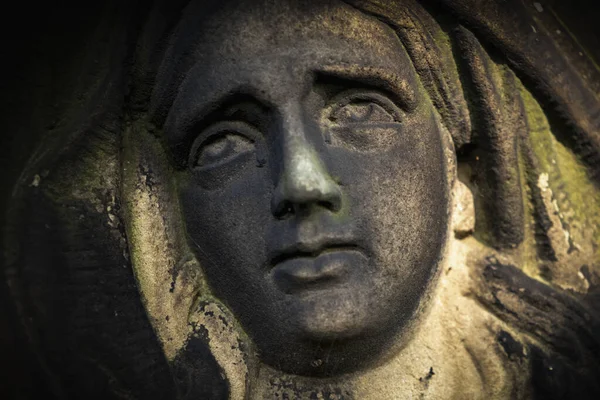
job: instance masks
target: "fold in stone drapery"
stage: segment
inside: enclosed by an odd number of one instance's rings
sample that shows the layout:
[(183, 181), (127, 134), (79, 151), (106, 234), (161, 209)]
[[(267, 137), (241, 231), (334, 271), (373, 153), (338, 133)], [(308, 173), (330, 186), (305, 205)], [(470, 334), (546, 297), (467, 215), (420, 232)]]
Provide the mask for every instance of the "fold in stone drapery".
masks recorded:
[(589, 80), (600, 80), (600, 71), (595, 70), (591, 79), (586, 80), (572, 61), (550, 36), (544, 25), (539, 23), (533, 14), (540, 11), (535, 8), (532, 1), (528, 7), (525, 2), (517, 0), (499, 1), (477, 0), (435, 0), (432, 2), (441, 4), (479, 37), (483, 37), (491, 46), (501, 53), (508, 63), (517, 73), (521, 79), (530, 81), (530, 88), (543, 105), (551, 107), (564, 118), (564, 122), (572, 128), (574, 149), (591, 169), (593, 178), (597, 183), (600, 179), (600, 103), (599, 94), (590, 89)]
[(457, 43), (474, 96), (471, 101), (478, 111), (473, 113), (476, 132), (473, 136), (481, 154), (474, 166), (477, 185), (481, 188), (481, 199), (487, 218), (478, 218), (479, 231), (489, 232), (491, 238), (490, 242), (497, 248), (516, 247), (523, 241), (524, 231), (524, 209), (519, 157), (519, 138), (526, 134), (527, 129), (523, 104), (514, 75), (511, 71), (498, 69), (489, 57), (475, 36), (465, 28), (461, 27), (456, 30)]

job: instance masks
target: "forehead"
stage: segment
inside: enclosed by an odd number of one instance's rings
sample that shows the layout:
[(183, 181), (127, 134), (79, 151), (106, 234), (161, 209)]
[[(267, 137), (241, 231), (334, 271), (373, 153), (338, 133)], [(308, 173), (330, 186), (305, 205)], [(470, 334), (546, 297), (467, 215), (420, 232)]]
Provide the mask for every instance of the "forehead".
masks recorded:
[(178, 60), (184, 57), (191, 57), (191, 66), (178, 90), (173, 108), (178, 110), (177, 120), (186, 119), (184, 103), (204, 103), (221, 95), (234, 92), (240, 88), (251, 91), (255, 89), (270, 103), (276, 104), (286, 99), (302, 95), (315, 73), (321, 71), (358, 68), (390, 72), (401, 81), (398, 85), (414, 89), (416, 82), (416, 76), (411, 63), (399, 39), (389, 26), (339, 1), (324, 1), (314, 2), (286, 0), (263, 1), (238, 1), (222, 8), (207, 20), (200, 21), (194, 18), (201, 9), (189, 10), (180, 30), (180, 38), (195, 30), (193, 49), (177, 43), (172, 46), (176, 51), (169, 57)]
[(259, 60), (264, 57), (270, 61), (292, 59), (305, 65), (309, 65), (313, 62), (323, 62), (330, 58), (350, 59), (370, 61), (390, 57), (390, 50), (395, 53), (400, 42), (388, 26), (340, 1), (321, 1), (308, 4), (291, 0), (283, 0), (278, 2), (259, 1), (250, 6), (241, 5), (234, 8), (223, 8), (221, 14), (216, 16), (205, 31), (204, 44), (198, 47), (197, 56), (208, 55), (210, 59), (222, 61), (226, 58), (234, 56), (232, 60), (245, 62), (251, 59)]

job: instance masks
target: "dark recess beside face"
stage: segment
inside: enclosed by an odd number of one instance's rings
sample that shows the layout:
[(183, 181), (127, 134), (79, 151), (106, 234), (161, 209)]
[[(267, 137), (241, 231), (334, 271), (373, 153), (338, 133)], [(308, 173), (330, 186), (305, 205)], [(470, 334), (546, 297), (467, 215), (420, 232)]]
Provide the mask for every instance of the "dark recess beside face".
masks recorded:
[(326, 2), (317, 7), (282, 4), (239, 6), (215, 17), (222, 25), (203, 24), (203, 35), (212, 35), (193, 50), (195, 65), (186, 73), (163, 129), (174, 161), (178, 167), (179, 194), (189, 239), (216, 295), (231, 308), (266, 362), (283, 370), (304, 374), (331, 374), (364, 367), (385, 356), (386, 351), (409, 334), (406, 329), (434, 277), (446, 236), (448, 202), (447, 171), (440, 128), (433, 109), (398, 38), (389, 27), (340, 3)]

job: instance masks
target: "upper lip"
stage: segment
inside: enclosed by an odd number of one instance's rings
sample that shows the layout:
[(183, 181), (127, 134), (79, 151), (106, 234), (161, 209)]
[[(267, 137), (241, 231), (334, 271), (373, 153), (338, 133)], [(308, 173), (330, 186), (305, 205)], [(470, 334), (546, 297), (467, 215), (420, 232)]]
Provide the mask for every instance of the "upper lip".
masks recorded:
[(274, 266), (289, 259), (304, 257), (316, 257), (325, 251), (340, 250), (360, 250), (358, 246), (350, 241), (340, 238), (324, 238), (324, 239), (313, 241), (299, 241), (288, 246), (282, 248), (273, 252), (270, 257), (271, 265)]

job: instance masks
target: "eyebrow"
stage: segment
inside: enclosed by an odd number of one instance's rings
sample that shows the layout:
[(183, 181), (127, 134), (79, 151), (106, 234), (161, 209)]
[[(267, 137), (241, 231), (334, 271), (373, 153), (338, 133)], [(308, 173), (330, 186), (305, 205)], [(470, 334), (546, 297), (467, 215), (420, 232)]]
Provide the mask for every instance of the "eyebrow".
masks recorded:
[(353, 64), (345, 65), (333, 65), (322, 67), (316, 71), (317, 75), (339, 79), (356, 81), (369, 86), (377, 87), (392, 94), (400, 107), (408, 111), (413, 111), (417, 105), (417, 96), (415, 91), (408, 79), (403, 78), (392, 72), (383, 68), (362, 66)]
[[(389, 94), (399, 107), (408, 112), (413, 111), (417, 105), (417, 95), (414, 88), (415, 83), (394, 73), (387, 68), (368, 66), (349, 63), (320, 66), (313, 70), (317, 79), (329, 77), (346, 81), (358, 82), (362, 84), (380, 89)], [(231, 99), (240, 96), (251, 98), (257, 103), (268, 107), (273, 106), (260, 90), (251, 85), (237, 83), (227, 87), (217, 87), (210, 91), (204, 92), (204, 96), (198, 101), (192, 109), (182, 115), (179, 109), (181, 119), (176, 125), (175, 129), (166, 129), (166, 134), (173, 146), (180, 146), (186, 141), (190, 130), (196, 126), (203, 120), (214, 113), (218, 113), (224, 105), (231, 104)], [(172, 107), (169, 114), (174, 112)]]

